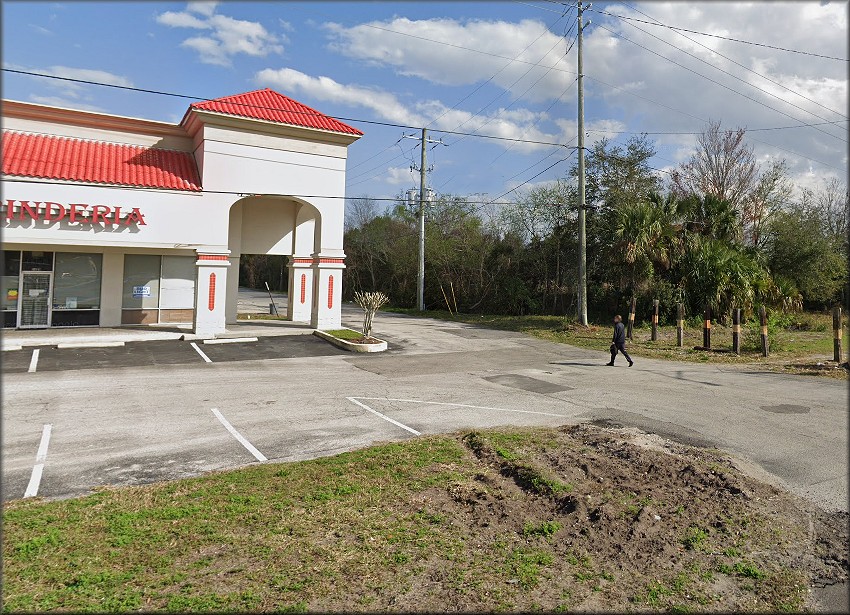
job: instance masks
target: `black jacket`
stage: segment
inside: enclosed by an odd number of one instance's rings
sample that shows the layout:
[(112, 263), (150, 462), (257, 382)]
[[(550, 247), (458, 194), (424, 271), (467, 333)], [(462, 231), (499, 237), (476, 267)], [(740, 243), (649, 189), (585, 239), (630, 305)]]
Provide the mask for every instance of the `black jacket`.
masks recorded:
[(625, 344), (626, 337), (625, 334), (625, 325), (621, 322), (617, 322), (614, 326), (614, 333), (612, 343), (618, 346), (621, 346)]

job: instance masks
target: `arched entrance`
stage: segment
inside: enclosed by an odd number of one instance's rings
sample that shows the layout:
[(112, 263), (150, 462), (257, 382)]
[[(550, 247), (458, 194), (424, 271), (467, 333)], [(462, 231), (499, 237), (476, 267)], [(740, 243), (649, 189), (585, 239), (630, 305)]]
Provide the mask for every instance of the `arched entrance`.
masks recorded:
[(299, 322), (311, 322), (318, 306), (314, 305), (314, 254), (318, 252), (321, 234), (321, 215), (317, 208), (305, 201), (289, 197), (254, 195), (237, 200), (230, 208), (228, 246), (230, 250), (230, 260), (235, 269), (228, 280), (226, 315), (228, 324), (237, 321), (238, 271), (240, 259), (245, 254), (280, 255), (289, 256), (289, 289), (287, 309), (287, 319)]

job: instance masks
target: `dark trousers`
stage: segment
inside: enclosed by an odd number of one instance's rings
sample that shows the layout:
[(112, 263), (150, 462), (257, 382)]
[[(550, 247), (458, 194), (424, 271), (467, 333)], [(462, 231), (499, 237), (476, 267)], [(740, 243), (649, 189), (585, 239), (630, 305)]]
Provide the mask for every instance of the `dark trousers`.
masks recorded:
[(611, 362), (613, 364), (618, 351), (622, 353), (630, 364), (632, 361), (625, 349), (625, 344), (616, 344), (612, 346), (614, 348), (611, 354)]

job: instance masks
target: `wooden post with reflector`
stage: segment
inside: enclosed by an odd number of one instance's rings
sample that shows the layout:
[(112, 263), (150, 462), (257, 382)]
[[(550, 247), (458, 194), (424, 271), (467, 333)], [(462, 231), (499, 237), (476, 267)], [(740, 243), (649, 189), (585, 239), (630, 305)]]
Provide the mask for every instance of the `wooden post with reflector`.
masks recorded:
[(738, 308), (733, 310), (733, 320), (732, 341), (733, 351), (736, 355), (740, 355), (740, 344), (741, 322), (741, 309)]
[(711, 346), (711, 309), (708, 305), (705, 309), (704, 316), (703, 343), (703, 348), (706, 350), (710, 350)]
[(841, 307), (835, 307), (832, 314), (833, 318), (834, 357), (834, 359), (837, 363), (841, 363), (842, 355), (842, 335), (841, 312)]
[(636, 299), (634, 296), (631, 300), (629, 315), (628, 320), (627, 332), (627, 336), (629, 340), (633, 340), (633, 328), (635, 316), (636, 308)]
[(684, 308), (682, 303), (677, 303), (677, 343), (678, 347), (683, 347), (684, 316)]
[(659, 300), (654, 298), (653, 303), (652, 325), (651, 334), (651, 341), (657, 341), (657, 334), (659, 311)]
[(766, 311), (764, 305), (759, 309), (761, 332), (761, 338), (762, 354), (764, 358), (769, 356), (768, 331)]

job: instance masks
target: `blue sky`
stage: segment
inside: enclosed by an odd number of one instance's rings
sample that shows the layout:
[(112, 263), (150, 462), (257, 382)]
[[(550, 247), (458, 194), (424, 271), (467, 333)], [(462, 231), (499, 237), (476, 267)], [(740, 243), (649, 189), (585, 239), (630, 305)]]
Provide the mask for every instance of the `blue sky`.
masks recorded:
[[(429, 148), (429, 185), (439, 192), (492, 200), (515, 188), (506, 198), (567, 174), (576, 142), (576, 60), (574, 4), (532, 0), (525, 2), (26, 2), (2, 2), (3, 67), (212, 99), (267, 86), (364, 130), (365, 136), (349, 148), (347, 196), (392, 197), (419, 184), (409, 165), (420, 161), (416, 140), (400, 138), (425, 126), (447, 145)], [(784, 157), (792, 179), (800, 187), (816, 187), (829, 177), (847, 178), (848, 2), (722, 3), (675, 2), (623, 3), (598, 2), (584, 16), (593, 23), (585, 29), (585, 118), (589, 144), (604, 136), (619, 144), (638, 132), (679, 133), (650, 135), (659, 149), (652, 166), (668, 171), (687, 158), (707, 120), (720, 120), (724, 128), (746, 127), (760, 163)], [(3, 97), (178, 123), (191, 100), (3, 73)], [(751, 45), (647, 24), (654, 22), (761, 44)], [(842, 61), (772, 49), (767, 45), (846, 59)], [(440, 130), (491, 135), (501, 140), (448, 134)]]

